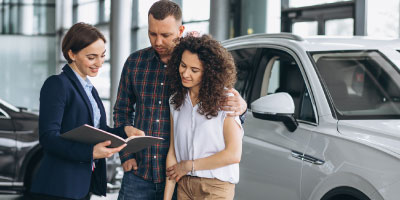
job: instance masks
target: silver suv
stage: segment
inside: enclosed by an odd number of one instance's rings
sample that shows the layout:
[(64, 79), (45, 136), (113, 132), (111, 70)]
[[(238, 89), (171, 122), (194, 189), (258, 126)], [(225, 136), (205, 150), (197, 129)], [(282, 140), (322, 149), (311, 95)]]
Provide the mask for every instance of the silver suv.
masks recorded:
[(303, 200), (399, 200), (400, 194), (400, 54), (396, 48), (400, 47), (400, 40), (379, 40), (359, 37), (345, 38), (332, 38), (326, 37), (302, 38), (294, 34), (262, 34), (245, 36), (224, 41), (223, 45), (233, 54), (238, 70), (238, 80), (235, 87), (247, 101), (250, 108), (244, 125), (243, 152), (240, 167), (240, 181), (236, 189), (236, 199)]

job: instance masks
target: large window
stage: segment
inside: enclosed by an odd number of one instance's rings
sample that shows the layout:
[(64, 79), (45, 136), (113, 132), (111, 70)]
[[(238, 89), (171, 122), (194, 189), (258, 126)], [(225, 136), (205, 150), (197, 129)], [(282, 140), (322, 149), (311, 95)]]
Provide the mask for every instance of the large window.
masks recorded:
[(332, 3), (346, 1), (352, 1), (350, 0), (306, 0), (308, 1), (302, 0), (289, 0), (289, 7), (300, 7), (311, 6), (321, 4)]
[(288, 0), (288, 5), (282, 5), (282, 32), (290, 32), (304, 36), (315, 35), (337, 35), (342, 36), (361, 35), (365, 35), (377, 37), (386, 37), (399, 38), (400, 0), (388, 0), (384, 3), (376, 0), (371, 1), (353, 0)]
[(99, 15), (100, 5), (99, 1), (81, 0), (77, 0), (79, 1), (75, 1), (74, 6), (74, 22), (85, 22), (91, 24), (95, 24), (99, 23)]
[(40, 89), (44, 81), (48, 76), (55, 73), (56, 63), (55, 49), (57, 45), (55, 39), (56, 32), (55, 29), (55, 0), (0, 0), (0, 59), (1, 63), (0, 82), (0, 99), (6, 100), (19, 107), (25, 107), (36, 112), (39, 108), (39, 95)]
[(18, 0), (20, 1), (12, 0), (0, 0), (0, 34), (13, 34), (34, 35), (51, 34), (55, 34), (55, 0)]
[(0, 98), (20, 107), (25, 107), (31, 110), (38, 111), (39, 107), (39, 99), (40, 89), (44, 81), (50, 74), (54, 74), (56, 66), (55, 59), (55, 45), (56, 47), (55, 37), (45, 36), (26, 36), (2, 35), (0, 38), (0, 59), (1, 63), (0, 82)]
[(318, 22), (316, 21), (311, 21), (309, 22), (297, 22), (292, 25), (292, 33), (303, 36), (307, 36), (318, 35)]
[(367, 26), (367, 30), (368, 36), (380, 37), (384, 37), (399, 38), (399, 6), (400, 0), (386, 0), (384, 4), (380, 1), (368, 1), (367, 18), (368, 19)]
[[(343, 36), (360, 35), (364, 35), (365, 31), (364, 29), (365, 25), (363, 19), (365, 19), (365, 13), (361, 12), (365, 9), (364, 4), (357, 4), (353, 1), (330, 0), (316, 1), (303, 1), (293, 0), (289, 1), (289, 5), (282, 5), (282, 32), (291, 32), (302, 36), (323, 35), (339, 35)], [(360, 25), (357, 30), (354, 22), (357, 18)]]
[(325, 35), (347, 36), (351, 36), (353, 35), (354, 19), (352, 18), (348, 18), (344, 19), (337, 19), (327, 20), (325, 23)]
[(209, 33), (209, 29), (210, 7), (210, 0), (195, 1), (191, 0), (183, 0), (182, 10), (183, 18), (183, 22), (185, 26), (185, 33), (191, 31), (197, 31), (203, 34), (207, 34)]
[(83, 22), (95, 25), (109, 22), (110, 18), (111, 8), (111, 0), (74, 0), (73, 9), (73, 21), (74, 23), (79, 22)]

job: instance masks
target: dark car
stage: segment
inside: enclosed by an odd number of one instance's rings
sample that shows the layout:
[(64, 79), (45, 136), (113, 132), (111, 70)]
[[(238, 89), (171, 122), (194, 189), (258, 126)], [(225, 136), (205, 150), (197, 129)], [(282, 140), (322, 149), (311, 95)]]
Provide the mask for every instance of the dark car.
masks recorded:
[(43, 154), (38, 139), (38, 115), (34, 113), (28, 112), (22, 108), (18, 108), (0, 99), (0, 191), (9, 193), (22, 192), (29, 188), (33, 176), (32, 175), (37, 168)]
[[(30, 112), (23, 108), (18, 108), (0, 99), (0, 193), (21, 193), (29, 191), (32, 180), (38, 168), (43, 155), (43, 151), (39, 143), (38, 126), (38, 114)], [(108, 192), (116, 192), (120, 187), (120, 182), (123, 173), (117, 153), (107, 160), (107, 168)]]

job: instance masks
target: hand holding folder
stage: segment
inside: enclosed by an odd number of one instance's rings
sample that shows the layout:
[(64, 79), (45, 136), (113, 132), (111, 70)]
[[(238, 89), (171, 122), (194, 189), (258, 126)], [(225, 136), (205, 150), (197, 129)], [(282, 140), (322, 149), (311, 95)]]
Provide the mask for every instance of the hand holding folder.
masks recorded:
[(118, 136), (100, 129), (91, 126), (86, 124), (83, 125), (60, 135), (62, 136), (60, 137), (70, 140), (84, 143), (89, 144), (97, 144), (108, 140), (112, 143), (107, 147), (115, 148), (127, 143), (127, 146), (122, 150), (127, 153), (134, 153), (164, 140), (163, 138), (150, 136), (132, 136), (126, 139), (124, 139)]

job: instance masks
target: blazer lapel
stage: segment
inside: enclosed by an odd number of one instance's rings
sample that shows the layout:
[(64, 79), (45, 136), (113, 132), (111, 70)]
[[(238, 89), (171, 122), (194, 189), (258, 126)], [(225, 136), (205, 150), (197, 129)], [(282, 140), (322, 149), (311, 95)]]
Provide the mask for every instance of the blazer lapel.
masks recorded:
[(91, 125), (94, 125), (93, 118), (94, 120), (93, 113), (93, 109), (91, 105), (90, 101), (82, 85), (78, 79), (75, 74), (69, 66), (70, 65), (65, 65), (62, 70), (71, 81), (73, 86), (77, 89), (80, 95), (83, 99), (89, 111), (89, 113)]

